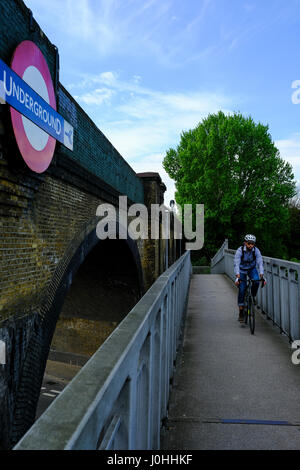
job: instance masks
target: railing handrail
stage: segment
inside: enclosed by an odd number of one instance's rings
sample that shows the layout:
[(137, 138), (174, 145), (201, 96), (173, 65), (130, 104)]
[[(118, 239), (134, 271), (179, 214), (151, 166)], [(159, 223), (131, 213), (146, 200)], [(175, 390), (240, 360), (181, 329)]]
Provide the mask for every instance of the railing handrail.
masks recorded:
[[(288, 267), (297, 271), (300, 267), (300, 263), (298, 262), (287, 260), (276, 258), (266, 256), (262, 256), (264, 262), (268, 262), (276, 264), (285, 265)], [(235, 254), (236, 250), (232, 249), (225, 249), (224, 252), (232, 254)], [(214, 259), (213, 257), (212, 261)]]
[(160, 276), (137, 304), (112, 333), (63, 391), (16, 445), (13, 450), (58, 449), (159, 449), (159, 441), (161, 421), (166, 417), (170, 382), (172, 376), (191, 272), (190, 253), (187, 252)]
[(214, 256), (211, 261), (211, 266), (213, 266), (218, 260), (224, 256), (224, 250), (227, 249), (228, 249), (228, 239), (225, 239), (225, 240), (220, 248)]

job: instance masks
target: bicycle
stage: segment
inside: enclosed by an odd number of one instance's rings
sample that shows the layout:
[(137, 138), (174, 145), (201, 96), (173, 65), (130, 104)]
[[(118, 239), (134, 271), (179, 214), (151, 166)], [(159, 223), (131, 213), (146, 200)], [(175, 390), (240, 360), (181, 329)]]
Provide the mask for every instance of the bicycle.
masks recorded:
[[(255, 305), (253, 297), (251, 292), (252, 284), (253, 280), (251, 279), (247, 276), (247, 284), (245, 294), (245, 305), (244, 312), (245, 324), (247, 324), (249, 318), (249, 325), (251, 334), (254, 334), (255, 328), (255, 312), (254, 305)], [(263, 288), (265, 286), (266, 282), (264, 278), (262, 278), (258, 281), (262, 283), (261, 287)]]

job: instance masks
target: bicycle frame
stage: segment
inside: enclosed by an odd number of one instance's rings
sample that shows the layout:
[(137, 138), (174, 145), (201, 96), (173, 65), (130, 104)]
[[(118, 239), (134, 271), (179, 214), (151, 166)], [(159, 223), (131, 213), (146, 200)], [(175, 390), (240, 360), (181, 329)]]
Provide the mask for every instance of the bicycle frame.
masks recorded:
[[(247, 274), (247, 278), (246, 282), (247, 282), (244, 301), (245, 303), (244, 312), (245, 320), (245, 324), (247, 324), (249, 318), (249, 325), (251, 334), (254, 334), (255, 326), (255, 315), (254, 302), (251, 290), (253, 281)], [(263, 287), (265, 284), (265, 280), (266, 279), (262, 278), (258, 281), (263, 283), (260, 285)]]
[(247, 283), (245, 295), (245, 306), (244, 310), (245, 320), (245, 324), (247, 324), (249, 318), (249, 325), (251, 334), (254, 334), (255, 326), (255, 314), (253, 297), (251, 292), (252, 282), (253, 282), (247, 275)]

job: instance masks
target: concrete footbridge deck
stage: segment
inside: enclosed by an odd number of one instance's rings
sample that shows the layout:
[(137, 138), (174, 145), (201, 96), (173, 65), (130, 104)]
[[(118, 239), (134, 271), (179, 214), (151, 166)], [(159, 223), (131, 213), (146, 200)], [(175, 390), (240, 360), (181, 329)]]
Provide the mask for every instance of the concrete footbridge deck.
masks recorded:
[(183, 342), (171, 393), (167, 426), (161, 444), (162, 449), (240, 450), (262, 449), (267, 450), (300, 449), (300, 365), (295, 365), (292, 361), (293, 350), (287, 336), (280, 333), (279, 329), (258, 310), (256, 314), (256, 327), (254, 335), (250, 334), (249, 326), (238, 323), (237, 290), (230, 278), (224, 274), (193, 275), (191, 279)]

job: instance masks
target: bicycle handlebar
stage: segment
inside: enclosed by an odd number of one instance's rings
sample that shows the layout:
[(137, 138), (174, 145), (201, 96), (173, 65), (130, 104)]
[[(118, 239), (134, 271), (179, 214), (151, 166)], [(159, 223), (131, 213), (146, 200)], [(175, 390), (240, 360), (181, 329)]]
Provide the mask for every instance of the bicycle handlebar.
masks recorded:
[[(263, 277), (261, 278), (257, 281), (262, 283), (261, 288), (263, 288), (267, 283), (265, 278)], [(239, 285), (242, 281), (239, 277), (238, 282)], [(251, 281), (253, 280), (251, 279), (250, 279)]]
[(263, 288), (267, 283), (265, 278), (263, 277), (258, 281), (262, 282), (261, 288)]

